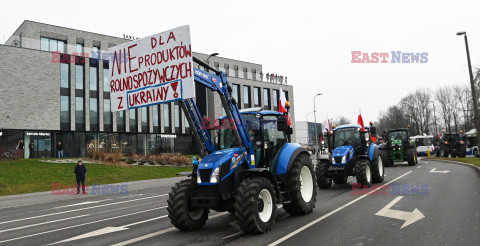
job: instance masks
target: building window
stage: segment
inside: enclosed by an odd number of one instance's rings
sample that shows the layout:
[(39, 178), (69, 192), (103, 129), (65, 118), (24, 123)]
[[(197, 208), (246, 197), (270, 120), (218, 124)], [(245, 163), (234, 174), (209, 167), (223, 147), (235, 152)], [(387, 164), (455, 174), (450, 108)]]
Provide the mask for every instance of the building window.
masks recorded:
[(232, 96), (235, 100), (236, 101), (238, 106), (240, 107), (240, 85), (236, 84), (233, 84), (232, 91), (233, 96), (232, 94)]
[(142, 132), (147, 132), (149, 131), (148, 126), (148, 107), (142, 107), (141, 110), (141, 126)]
[(261, 105), (261, 95), (260, 88), (258, 87), (254, 87), (254, 106), (256, 107), (260, 107)]
[(215, 70), (219, 70), (219, 62), (214, 62), (214, 67), (217, 69)]
[(70, 122), (70, 109), (69, 104), (70, 104), (69, 100), (69, 96), (60, 96), (61, 101), (60, 104), (60, 110), (61, 108), (60, 117), (60, 123), (63, 124), (69, 124)]
[(84, 98), (82, 97), (76, 97), (75, 104), (75, 124), (83, 124), (85, 123), (84, 104)]
[(274, 110), (277, 111), (279, 110), (278, 105), (279, 107), (279, 90), (275, 90), (274, 88), (273, 93), (273, 102)]
[(41, 40), (40, 48), (42, 51), (46, 51), (57, 52), (65, 53), (65, 41), (41, 37), (40, 42)]
[(83, 53), (84, 46), (82, 45), (84, 44), (76, 44), (76, 52), (80, 54)]
[(248, 79), (248, 68), (244, 67), (243, 70), (243, 75), (244, 77), (242, 78), (247, 79)]
[(230, 76), (230, 73), (229, 64), (224, 64), (225, 72), (227, 76)]
[(90, 90), (93, 91), (97, 91), (98, 89), (98, 68), (96, 67), (90, 67)]
[(90, 124), (93, 125), (98, 125), (98, 99), (96, 98), (90, 98)]
[(103, 117), (104, 121), (104, 125), (112, 125), (112, 117), (111, 110), (110, 99), (104, 99), (104, 104), (103, 113), (104, 111)]
[(130, 109), (129, 112), (129, 120), (130, 132), (135, 132), (137, 128), (136, 113), (136, 109)]
[(239, 77), (239, 71), (237, 70), (239, 70), (238, 66), (235, 65), (234, 68), (234, 73), (235, 77), (239, 78), (237, 77)]
[(92, 48), (92, 52), (91, 57), (95, 59), (100, 59), (100, 48), (97, 46), (93, 46)]
[(255, 80), (256, 80), (256, 69), (252, 69), (252, 79)]
[(181, 113), (180, 106), (178, 104), (174, 104), (175, 118), (175, 132), (177, 133), (181, 133), (180, 126), (181, 128)]
[(158, 108), (159, 110), (159, 105), (154, 105), (153, 107), (152, 105), (153, 121), (153, 126), (154, 128), (159, 126), (159, 115)]
[(110, 80), (109, 68), (105, 68), (105, 64), (104, 63), (103, 74), (103, 78), (104, 92), (110, 92), (110, 83), (109, 78)]
[(264, 108), (268, 110), (272, 109), (271, 108), (271, 104), (270, 89), (266, 88), (263, 89), (264, 95), (262, 96), (264, 96), (263, 100)]
[(125, 111), (118, 111), (116, 112), (117, 126), (117, 131), (125, 131)]
[[(164, 122), (164, 126), (166, 127), (170, 127), (170, 120), (171, 122), (170, 114), (171, 116), (170, 108), (170, 104), (164, 104), (163, 106), (163, 110), (164, 116), (163, 114)], [(166, 129), (165, 131), (167, 131)]]
[(60, 66), (60, 76), (61, 82), (60, 87), (63, 88), (69, 88), (69, 83), (70, 79), (69, 72), (69, 64), (67, 63), (61, 63)]
[(78, 89), (83, 90), (84, 88), (84, 67), (81, 65), (76, 65), (75, 67), (76, 73), (75, 84), (75, 88)]
[(285, 97), (287, 102), (288, 100), (289, 102), (289, 96), (288, 91), (284, 91)]
[(243, 94), (244, 108), (250, 108), (251, 106), (250, 102), (251, 98), (250, 90), (250, 86), (243, 86)]

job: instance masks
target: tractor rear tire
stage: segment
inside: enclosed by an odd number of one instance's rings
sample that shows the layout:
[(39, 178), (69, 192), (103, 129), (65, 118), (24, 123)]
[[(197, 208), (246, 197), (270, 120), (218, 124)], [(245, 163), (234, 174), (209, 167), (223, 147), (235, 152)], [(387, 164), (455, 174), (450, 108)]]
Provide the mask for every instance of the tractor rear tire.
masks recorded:
[(348, 176), (346, 175), (342, 176), (338, 176), (333, 178), (333, 182), (336, 184), (345, 184), (348, 180)]
[(461, 149), (460, 150), (458, 156), (460, 158), (465, 158), (466, 156), (466, 148), (467, 147), (463, 146), (459, 148)]
[(406, 155), (409, 167), (410, 166), (415, 166), (417, 163), (418, 162), (417, 157), (416, 148), (408, 148), (406, 151)]
[(372, 174), (370, 162), (366, 159), (358, 159), (355, 166), (355, 171), (357, 183), (361, 184), (362, 188), (365, 186), (370, 188), (372, 181)]
[(380, 150), (380, 155), (382, 159), (383, 163), (384, 166), (387, 167), (393, 166), (393, 159), (391, 157), (390, 151), (386, 150)]
[(265, 233), (271, 230), (272, 227), (275, 222), (276, 210), (277, 209), (276, 202), (276, 195), (274, 187), (272, 183), (269, 179), (262, 177), (252, 177), (248, 178), (245, 178), (240, 184), (237, 190), (234, 204), (236, 221), (242, 230), (246, 233)]
[(289, 213), (295, 215), (302, 215), (311, 213), (315, 206), (316, 198), (316, 189), (314, 168), (313, 167), (312, 162), (309, 156), (305, 154), (299, 154), (296, 158), (287, 174), (286, 187), (289, 195), (291, 199), (290, 203), (283, 204), (283, 208)]
[(319, 160), (316, 166), (315, 167), (316, 180), (317, 184), (320, 189), (326, 189), (331, 188), (332, 182), (332, 178), (330, 177), (328, 177), (328, 170), (329, 164), (327, 161), (323, 160)]
[(384, 171), (383, 159), (381, 155), (379, 154), (379, 150), (377, 150), (374, 156), (374, 160), (372, 162), (372, 182), (375, 183), (379, 183), (383, 182), (384, 178)]
[(192, 180), (188, 179), (189, 180), (183, 180), (175, 184), (170, 193), (167, 201), (168, 205), (167, 209), (168, 211), (168, 216), (171, 220), (171, 223), (177, 228), (181, 230), (188, 231), (196, 230), (203, 226), (208, 218), (209, 210), (204, 208), (190, 209), (190, 199), (193, 187)]

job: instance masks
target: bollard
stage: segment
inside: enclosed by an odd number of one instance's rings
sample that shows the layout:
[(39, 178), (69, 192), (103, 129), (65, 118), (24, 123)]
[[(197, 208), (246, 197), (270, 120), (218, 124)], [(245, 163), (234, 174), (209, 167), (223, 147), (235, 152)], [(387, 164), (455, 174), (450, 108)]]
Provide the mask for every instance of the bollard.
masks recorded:
[(430, 149), (427, 149), (427, 157), (430, 157)]

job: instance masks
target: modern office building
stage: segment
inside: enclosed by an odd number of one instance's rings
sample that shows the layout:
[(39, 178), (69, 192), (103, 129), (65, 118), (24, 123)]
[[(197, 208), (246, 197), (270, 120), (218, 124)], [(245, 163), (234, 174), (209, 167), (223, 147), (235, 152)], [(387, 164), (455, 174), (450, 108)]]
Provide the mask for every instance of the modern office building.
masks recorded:
[[(19, 140), (23, 139), (26, 147), (30, 142), (34, 143), (34, 157), (55, 157), (56, 142), (63, 142), (65, 156), (86, 156), (89, 150), (104, 148), (110, 150), (120, 150), (125, 154), (151, 154), (168, 152), (191, 153), (195, 151), (188, 123), (181, 109), (177, 103), (158, 105), (114, 113), (110, 112), (109, 64), (103, 55), (111, 47), (131, 40), (30, 21), (24, 21), (0, 49), (0, 151), (14, 151)], [(211, 65), (227, 73), (236, 99), (240, 108), (261, 107), (272, 110), (278, 110), (279, 89), (282, 88), (291, 104), (291, 118), (294, 123), (295, 117), (293, 94), (293, 87), (283, 82), (283, 78), (267, 76), (269, 82), (265, 82), (262, 65), (194, 52), (194, 56), (206, 61)], [(196, 83), (196, 101), (202, 115), (212, 118), (223, 116), (219, 96), (208, 90), (202, 85)], [(25, 147), (25, 157), (29, 156), (29, 149)], [(152, 29), (152, 33), (161, 31)]]
[[(315, 123), (313, 122), (302, 121), (299, 121), (295, 122), (295, 142), (303, 145), (314, 144), (315, 144), (315, 138), (314, 140), (315, 132)], [(322, 123), (316, 123), (317, 125), (317, 134), (318, 134), (322, 133), (323, 129), (322, 127)]]

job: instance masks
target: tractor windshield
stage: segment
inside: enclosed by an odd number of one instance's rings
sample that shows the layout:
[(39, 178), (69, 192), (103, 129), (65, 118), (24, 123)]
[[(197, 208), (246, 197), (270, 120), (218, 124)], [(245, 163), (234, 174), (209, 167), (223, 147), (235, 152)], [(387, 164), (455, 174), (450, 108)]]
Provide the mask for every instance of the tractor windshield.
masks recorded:
[(445, 135), (441, 138), (445, 141), (451, 142), (455, 142), (460, 140), (460, 138), (458, 134), (443, 134)]
[(351, 127), (353, 128), (344, 128), (334, 131), (334, 148), (336, 148), (342, 146), (352, 145), (353, 146), (362, 144), (361, 143), (361, 137), (360, 130), (359, 128), (355, 128)]
[[(234, 133), (234, 129), (232, 129), (232, 124), (221, 124), (219, 127), (218, 139), (218, 143), (219, 149), (225, 149), (235, 147), (239, 147), (240, 145), (236, 139)], [(259, 135), (260, 123), (259, 119), (256, 118), (254, 114), (241, 114), (244, 121), (244, 125), (249, 132), (253, 142), (257, 141), (257, 137), (259, 140)], [(220, 122), (225, 121), (225, 120), (220, 120)]]
[(404, 131), (391, 131), (393, 132), (389, 132), (388, 140), (389, 139), (390, 141), (399, 140), (403, 140), (401, 141), (407, 140), (407, 133)]
[(428, 146), (432, 145), (432, 139), (430, 138), (417, 138), (416, 140), (415, 138), (416, 144), (416, 146)]

